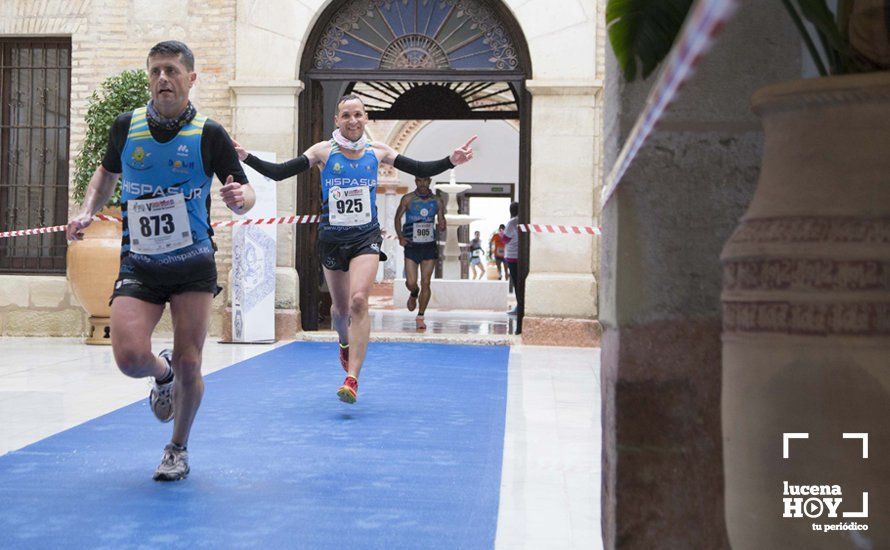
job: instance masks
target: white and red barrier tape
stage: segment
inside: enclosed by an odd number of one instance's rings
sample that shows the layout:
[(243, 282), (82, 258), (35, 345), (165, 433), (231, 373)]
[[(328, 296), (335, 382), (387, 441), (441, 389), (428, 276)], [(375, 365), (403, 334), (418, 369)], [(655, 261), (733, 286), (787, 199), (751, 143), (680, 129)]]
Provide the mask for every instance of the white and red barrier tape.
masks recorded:
[(691, 15), (685, 23), (660, 76), (649, 95), (643, 111), (638, 118), (615, 162), (614, 166), (606, 179), (601, 198), (601, 204), (605, 204), (614, 192), (629, 166), (669, 105), (674, 101), (680, 88), (692, 75), (695, 67), (712, 45), (715, 37), (724, 27), (738, 6), (738, 0), (698, 0), (692, 9)]
[(586, 235), (601, 235), (601, 231), (599, 227), (587, 226), (571, 226), (561, 225), (539, 224), (518, 224), (519, 231), (531, 233), (550, 233)]
[[(0, 232), (0, 238), (16, 237), (65, 231), (67, 225), (59, 225), (55, 226), (18, 230), (13, 230)], [(104, 215), (105, 214), (97, 214), (93, 216), (93, 220), (99, 220), (119, 222), (122, 221), (118, 218)]]
[(320, 219), (320, 215), (302, 215), (298, 216), (291, 216), (233, 220), (212, 222), (210, 227), (226, 227), (250, 225), (277, 225), (310, 224), (317, 223)]
[[(298, 216), (274, 217), (219, 221), (211, 223), (211, 227), (226, 227), (252, 225), (310, 224), (319, 222), (320, 216), (316, 215), (302, 215)], [(576, 226), (541, 224), (518, 224), (519, 231), (530, 233), (543, 233), (587, 235), (601, 235), (601, 228), (590, 226)], [(0, 232), (0, 238), (15, 237), (65, 231), (66, 225)], [(97, 220), (111, 221), (120, 223), (122, 219), (97, 213), (93, 218)], [(383, 239), (398, 241), (398, 236), (382, 232)]]
[[(253, 218), (212, 222), (210, 227), (225, 227), (253, 225), (309, 224), (318, 222), (321, 217), (317, 215), (302, 215), (298, 216), (271, 217), (263, 218)], [(67, 225), (60, 225), (56, 226), (0, 232), (0, 238), (15, 237), (65, 231)], [(95, 220), (111, 221), (121, 223), (121, 219), (114, 217), (101, 214), (97, 214), (92, 217)]]

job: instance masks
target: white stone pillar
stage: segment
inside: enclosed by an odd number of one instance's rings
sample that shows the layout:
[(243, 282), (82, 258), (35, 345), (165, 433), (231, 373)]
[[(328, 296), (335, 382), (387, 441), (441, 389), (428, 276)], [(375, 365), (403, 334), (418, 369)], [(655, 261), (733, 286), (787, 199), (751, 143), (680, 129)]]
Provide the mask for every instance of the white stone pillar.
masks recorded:
[[(597, 163), (597, 123), (598, 117), (597, 94), (602, 88), (601, 83), (593, 80), (573, 81), (553, 81), (529, 80), (526, 87), (533, 96), (531, 157), (530, 218), (534, 224), (597, 225), (598, 197), (601, 186)], [(530, 239), (530, 269), (525, 288), (525, 319), (523, 325), (523, 342), (552, 342), (556, 333), (572, 333), (575, 339), (598, 339), (596, 294), (597, 241), (595, 236), (578, 236), (531, 234)]]
[[(298, 97), (304, 86), (299, 80), (273, 80), (237, 80), (229, 82), (233, 108), (233, 124), (231, 129), (233, 137), (247, 149), (275, 151), (280, 163), (296, 156)], [(279, 225), (276, 265), (276, 291), (275, 295), (276, 339), (291, 338), (300, 330), (299, 279), (295, 266), (295, 225)], [(296, 178), (290, 178), (277, 183), (277, 212), (279, 216), (291, 215), (296, 212)]]

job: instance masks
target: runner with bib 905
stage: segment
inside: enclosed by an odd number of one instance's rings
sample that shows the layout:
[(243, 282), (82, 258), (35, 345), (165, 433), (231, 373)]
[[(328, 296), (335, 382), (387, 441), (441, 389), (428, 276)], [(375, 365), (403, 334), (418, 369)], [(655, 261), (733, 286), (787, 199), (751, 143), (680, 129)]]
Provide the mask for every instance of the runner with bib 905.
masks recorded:
[(295, 159), (279, 164), (263, 161), (249, 154), (236, 142), (235, 147), (240, 159), (263, 175), (279, 181), (318, 165), (321, 171), (322, 212), (317, 245), (332, 301), (331, 312), (334, 328), (339, 335), (341, 364), (348, 375), (337, 393), (341, 400), (350, 404), (356, 402), (359, 374), (363, 364), (370, 335), (370, 319), (368, 311), (368, 297), (377, 272), (379, 260), (386, 258), (380, 249), (382, 241), (377, 214), (376, 197), (378, 167), (381, 162), (418, 177), (429, 177), (469, 161), (473, 155), (471, 146), (475, 136), (453, 151), (450, 156), (436, 161), (422, 162), (403, 157), (386, 144), (368, 141), (363, 132), (368, 119), (363, 102), (357, 95), (346, 95), (338, 101), (334, 122), (336, 127), (331, 140), (316, 143)]
[[(408, 310), (413, 311), (417, 307), (419, 297), (419, 308), (415, 322), (417, 330), (426, 330), (426, 325), (424, 319), (426, 308), (431, 298), (431, 280), (438, 258), (438, 236), (446, 230), (445, 208), (442, 198), (433, 194), (430, 188), (431, 178), (415, 178), (416, 189), (402, 197), (395, 215), (394, 226), (400, 242), (404, 249), (406, 286), (410, 293), (407, 303)], [(420, 283), (418, 286), (418, 266), (420, 270)], [(403, 226), (402, 216), (406, 218)]]

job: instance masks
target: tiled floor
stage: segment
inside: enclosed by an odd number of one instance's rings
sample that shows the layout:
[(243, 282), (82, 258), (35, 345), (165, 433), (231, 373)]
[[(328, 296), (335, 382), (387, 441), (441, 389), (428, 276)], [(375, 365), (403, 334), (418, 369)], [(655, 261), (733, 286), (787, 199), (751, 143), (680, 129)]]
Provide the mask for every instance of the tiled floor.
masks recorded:
[(562, 549), (587, 549), (602, 548), (600, 532), (600, 433), (599, 349), (514, 346), (511, 351), (508, 384), (508, 395), (497, 548)]
[[(602, 548), (599, 520), (600, 456), (599, 349), (512, 346), (510, 356), (505, 440), (496, 549)], [(14, 450), (146, 397), (149, 388), (146, 380), (129, 379), (118, 372), (108, 347), (85, 346), (72, 339), (32, 338), (1, 338), (0, 352), (0, 455)], [(228, 345), (207, 341), (204, 356), (205, 374), (271, 349), (260, 345)], [(399, 315), (379, 321), (385, 326), (404, 324)], [(157, 338), (154, 345), (158, 351), (171, 342)], [(442, 319), (442, 324), (459, 323), (456, 318)], [(478, 327), (474, 333), (491, 329)], [(504, 321), (490, 320), (491, 326)]]
[[(0, 455), (8, 452), (126, 405), (147, 397), (149, 389), (148, 379), (133, 379), (122, 375), (115, 365), (110, 347), (82, 345), (78, 340), (66, 338), (0, 338), (0, 419)], [(268, 350), (270, 346), (252, 345), (226, 345), (208, 341), (204, 350), (204, 374), (210, 373)], [(172, 340), (155, 339), (154, 346), (156, 351), (172, 346)]]
[(494, 335), (506, 335), (515, 333), (516, 317), (506, 313), (482, 311), (426, 311), (424, 318), (427, 326), (426, 330), (418, 331), (415, 324), (416, 312), (410, 312), (405, 309), (399, 310), (371, 310), (372, 322), (371, 332), (403, 333), (410, 334), (421, 333), (434, 334), (473, 335), (479, 336)]

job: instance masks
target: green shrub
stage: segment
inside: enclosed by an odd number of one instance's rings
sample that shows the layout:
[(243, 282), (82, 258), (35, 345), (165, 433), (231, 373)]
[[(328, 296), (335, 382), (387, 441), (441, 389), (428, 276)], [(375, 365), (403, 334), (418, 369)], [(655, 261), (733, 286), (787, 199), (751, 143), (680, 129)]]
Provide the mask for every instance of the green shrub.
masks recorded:
[[(125, 71), (118, 75), (110, 77), (103, 81), (98, 89), (90, 96), (85, 121), (87, 126), (86, 135), (80, 151), (75, 161), (75, 172), (73, 180), (73, 196), (77, 204), (82, 204), (91, 178), (96, 169), (100, 165), (106, 151), (110, 127), (118, 115), (146, 105), (150, 98), (147, 75), (143, 69)], [(105, 206), (120, 206), (120, 187), (116, 186), (115, 192)]]

